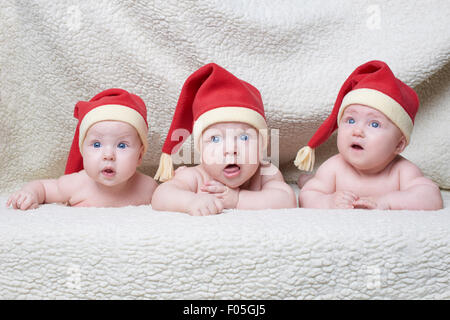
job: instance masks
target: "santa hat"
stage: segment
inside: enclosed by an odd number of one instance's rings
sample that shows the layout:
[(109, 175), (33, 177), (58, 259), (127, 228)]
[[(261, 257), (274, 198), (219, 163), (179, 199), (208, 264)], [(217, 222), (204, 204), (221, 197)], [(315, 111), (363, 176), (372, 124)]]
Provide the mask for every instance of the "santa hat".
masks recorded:
[(202, 67), (189, 76), (182, 88), (168, 134), (162, 149), (162, 153), (158, 170), (154, 178), (163, 181), (169, 180), (173, 175), (173, 163), (170, 155), (177, 152), (187, 137), (180, 137), (174, 132), (178, 129), (184, 129), (193, 135), (195, 147), (199, 146), (198, 141), (204, 129), (213, 124), (223, 122), (240, 122), (248, 124), (259, 130), (263, 138), (263, 145), (266, 146), (267, 142), (267, 128), (263, 104), (259, 91), (248, 83), (239, 79), (223, 68), (213, 62)]
[(314, 149), (326, 141), (337, 128), (345, 108), (353, 104), (358, 104), (371, 107), (381, 112), (393, 122), (401, 131), (409, 144), (414, 123), (414, 119), (419, 107), (419, 100), (415, 91), (403, 82), (396, 78), (386, 63), (379, 61), (370, 61), (358, 67), (346, 80), (340, 90), (332, 112), (309, 141), (307, 146), (300, 149), (294, 162), (297, 167), (301, 170), (312, 171), (314, 163)]
[(83, 170), (82, 146), (88, 130), (92, 125), (100, 121), (111, 120), (126, 122), (136, 129), (144, 147), (144, 155), (148, 147), (147, 136), (148, 131), (147, 112), (145, 104), (141, 98), (122, 89), (112, 88), (101, 92), (92, 98), (89, 102), (81, 101), (76, 104), (74, 110), (74, 117), (78, 119), (78, 123), (66, 165), (65, 174), (69, 174)]

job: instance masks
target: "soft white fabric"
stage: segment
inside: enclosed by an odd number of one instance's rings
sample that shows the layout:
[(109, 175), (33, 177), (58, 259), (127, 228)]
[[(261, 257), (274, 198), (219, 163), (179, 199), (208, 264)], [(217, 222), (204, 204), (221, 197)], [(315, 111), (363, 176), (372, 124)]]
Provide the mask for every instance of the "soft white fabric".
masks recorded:
[(218, 216), (193, 217), (180, 213), (156, 212), (146, 206), (118, 208), (71, 208), (58, 205), (44, 205), (36, 210), (22, 212), (0, 207), (0, 299), (112, 299), (342, 299), (450, 299), (450, 192), (445, 192), (446, 209), (432, 212), (396, 211), (391, 212), (299, 209), (248, 211), (230, 210)]
[[(125, 0), (119, 1), (27, 1), (1, 0), (0, 5), (0, 195), (0, 203), (4, 203), (7, 194), (30, 180), (62, 176), (76, 125), (72, 113), (76, 101), (89, 99), (102, 90), (112, 87), (119, 87), (140, 95), (148, 106), (149, 150), (140, 171), (153, 176), (158, 164), (161, 147), (167, 133), (182, 84), (190, 74), (205, 63), (216, 62), (261, 90), (269, 127), (279, 131), (279, 157), (275, 156), (278, 139), (272, 139), (273, 152), (268, 150), (288, 181), (295, 181), (300, 173), (291, 165), (298, 149), (306, 143), (329, 113), (342, 83), (357, 66), (371, 59), (385, 60), (398, 77), (416, 89), (421, 102), (410, 144), (404, 154), (443, 188), (450, 188), (450, 146), (449, 142), (450, 96), (450, 2), (446, 1), (334, 1), (230, 0), (168, 1)], [(0, 298), (450, 298), (449, 193), (443, 192), (447, 199), (443, 210), (432, 212), (331, 211), (296, 209), (241, 212), (233, 211), (214, 217), (195, 218), (179, 213), (158, 213), (145, 206), (113, 209), (69, 208), (58, 205), (44, 205), (34, 211), (23, 213), (0, 207)], [(336, 151), (335, 136), (317, 150), (317, 166)]]
[[(422, 102), (410, 144), (404, 154), (443, 188), (450, 188), (450, 146), (449, 141), (450, 103), (450, 2), (436, 0), (425, 3), (407, 0), (395, 1), (290, 1), (274, 0), (252, 1), (237, 0), (161, 1), (134, 0), (120, 1), (53, 1), (49, 0), (31, 1), (3, 0), (0, 4), (0, 170), (1, 192), (8, 192), (33, 179), (62, 175), (77, 121), (71, 116), (76, 101), (89, 99), (102, 90), (112, 87), (120, 87), (140, 95), (148, 105), (150, 126), (149, 141), (150, 147), (141, 170), (151, 176), (156, 172), (162, 144), (167, 133), (182, 84), (191, 73), (205, 63), (216, 62), (241, 78), (255, 85), (262, 93), (269, 127), (279, 130), (279, 160), (286, 178), (293, 182), (298, 176), (298, 170), (291, 169), (297, 150), (305, 144), (329, 113), (342, 83), (357, 66), (371, 59), (385, 60), (398, 77), (416, 89)], [(318, 164), (336, 152), (334, 137), (317, 151)]]

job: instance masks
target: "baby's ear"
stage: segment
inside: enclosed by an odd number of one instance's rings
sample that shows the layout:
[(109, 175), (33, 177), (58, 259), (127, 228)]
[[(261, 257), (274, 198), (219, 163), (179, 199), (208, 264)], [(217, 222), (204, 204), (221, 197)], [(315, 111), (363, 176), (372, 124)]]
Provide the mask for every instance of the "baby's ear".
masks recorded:
[(140, 166), (142, 164), (144, 153), (144, 146), (142, 143), (139, 151), (139, 155), (138, 162), (137, 166)]
[(407, 144), (406, 139), (404, 135), (403, 134), (396, 148), (396, 153), (399, 154), (405, 149)]

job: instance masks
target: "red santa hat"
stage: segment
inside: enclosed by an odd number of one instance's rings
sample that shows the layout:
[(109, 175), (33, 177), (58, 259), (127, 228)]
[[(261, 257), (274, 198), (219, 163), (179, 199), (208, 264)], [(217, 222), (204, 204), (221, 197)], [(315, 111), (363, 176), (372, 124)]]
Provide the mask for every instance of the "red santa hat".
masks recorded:
[(373, 60), (366, 63), (360, 66), (349, 76), (340, 89), (338, 96), (331, 113), (309, 141), (307, 146), (300, 149), (294, 162), (297, 167), (301, 170), (312, 171), (314, 163), (314, 149), (326, 141), (337, 128), (345, 108), (353, 104), (358, 104), (371, 107), (381, 112), (393, 122), (401, 131), (409, 144), (414, 122), (415, 116), (418, 110), (419, 104), (419, 100), (415, 91), (410, 87), (395, 77), (391, 70), (385, 62)]
[(88, 130), (92, 125), (98, 122), (108, 120), (122, 121), (131, 125), (136, 129), (144, 147), (144, 155), (148, 147), (147, 136), (148, 132), (147, 113), (145, 104), (141, 98), (122, 89), (113, 88), (101, 92), (95, 96), (89, 101), (81, 101), (76, 104), (74, 110), (74, 117), (78, 119), (78, 123), (66, 165), (65, 174), (69, 174), (77, 172), (83, 169), (82, 146)]
[(239, 79), (223, 68), (213, 62), (202, 67), (189, 76), (182, 88), (168, 134), (162, 149), (162, 153), (158, 170), (154, 178), (163, 181), (169, 180), (173, 175), (173, 165), (171, 154), (176, 153), (186, 138), (175, 133), (176, 129), (184, 129), (193, 135), (195, 146), (199, 145), (198, 141), (204, 129), (213, 124), (223, 122), (240, 122), (249, 124), (261, 132), (264, 148), (267, 144), (267, 127), (262, 99), (259, 91), (247, 82)]

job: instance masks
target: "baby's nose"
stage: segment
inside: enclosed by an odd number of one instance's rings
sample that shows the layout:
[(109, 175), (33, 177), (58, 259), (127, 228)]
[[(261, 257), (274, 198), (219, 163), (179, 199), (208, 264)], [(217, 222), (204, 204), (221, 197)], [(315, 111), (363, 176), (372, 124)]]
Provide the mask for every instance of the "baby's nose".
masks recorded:
[(233, 154), (233, 155), (237, 154), (237, 145), (235, 139), (229, 138), (227, 138), (225, 142), (224, 151), (225, 154)]
[(358, 126), (355, 126), (353, 129), (353, 133), (352, 131), (353, 136), (357, 136), (362, 137), (366, 136), (364, 134), (364, 130)]
[(109, 148), (105, 148), (105, 150), (103, 154), (103, 159), (106, 160), (115, 160), (115, 155), (114, 151)]

